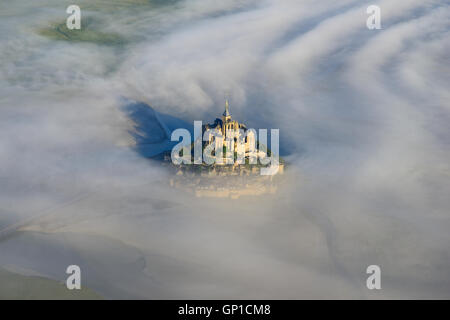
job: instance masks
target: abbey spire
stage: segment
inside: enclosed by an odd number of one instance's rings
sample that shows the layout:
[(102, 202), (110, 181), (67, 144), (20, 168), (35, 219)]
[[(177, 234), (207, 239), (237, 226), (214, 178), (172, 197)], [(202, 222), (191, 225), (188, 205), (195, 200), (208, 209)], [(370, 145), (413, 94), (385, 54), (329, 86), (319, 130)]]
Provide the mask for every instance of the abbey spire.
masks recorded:
[(225, 104), (225, 110), (223, 114), (224, 123), (225, 122), (226, 122), (230, 120), (231, 120), (231, 115), (229, 111), (229, 104), (228, 99), (226, 99)]

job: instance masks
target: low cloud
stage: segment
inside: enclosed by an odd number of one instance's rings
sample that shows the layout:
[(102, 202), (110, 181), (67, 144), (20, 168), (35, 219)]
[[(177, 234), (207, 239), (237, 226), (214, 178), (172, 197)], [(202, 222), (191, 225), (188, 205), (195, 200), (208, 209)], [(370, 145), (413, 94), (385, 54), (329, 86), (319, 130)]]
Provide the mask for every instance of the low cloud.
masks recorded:
[[(106, 297), (197, 298), (448, 298), (450, 257), (449, 214), (449, 78), (449, 9), (444, 1), (381, 1), (382, 30), (366, 29), (366, 7), (373, 3), (357, 1), (208, 1), (188, 0), (150, 6), (138, 4), (114, 8), (93, 1), (86, 14), (101, 22), (105, 32), (115, 32), (129, 41), (117, 46), (49, 39), (39, 33), (40, 29), (66, 17), (64, 5), (59, 1), (46, 1), (37, 11), (21, 2), (1, 4), (0, 37), (0, 224), (1, 228), (40, 215), (44, 218), (31, 222), (22, 232), (0, 240), (0, 267), (21, 272), (28, 270), (53, 278), (64, 279), (65, 264), (76, 260), (92, 274), (86, 284)], [(168, 187), (168, 172), (135, 152), (130, 132), (136, 128), (123, 110), (124, 97), (147, 103), (156, 111), (191, 122), (195, 120), (211, 121), (222, 112), (225, 97), (230, 98), (232, 117), (255, 128), (279, 128), (283, 153), (289, 166), (277, 196), (233, 200), (196, 198)], [(380, 265), (382, 272), (382, 291), (367, 291), (365, 270), (370, 263)]]

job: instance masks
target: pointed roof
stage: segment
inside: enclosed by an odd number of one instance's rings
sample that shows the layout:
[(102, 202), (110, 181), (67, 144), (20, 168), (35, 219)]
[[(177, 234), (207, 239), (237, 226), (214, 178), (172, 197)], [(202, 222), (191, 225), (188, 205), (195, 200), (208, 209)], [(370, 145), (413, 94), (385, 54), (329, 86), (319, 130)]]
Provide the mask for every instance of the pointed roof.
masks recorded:
[(223, 114), (223, 116), (227, 116), (225, 117), (231, 116), (230, 112), (229, 111), (229, 106), (228, 99), (226, 99), (225, 106), (225, 110)]

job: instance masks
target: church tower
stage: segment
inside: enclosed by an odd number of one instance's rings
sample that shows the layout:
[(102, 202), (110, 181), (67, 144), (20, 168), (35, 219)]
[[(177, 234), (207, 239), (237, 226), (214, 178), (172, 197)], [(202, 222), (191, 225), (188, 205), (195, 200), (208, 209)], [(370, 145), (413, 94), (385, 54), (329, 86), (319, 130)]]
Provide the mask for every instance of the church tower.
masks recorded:
[(226, 99), (225, 106), (225, 110), (222, 116), (222, 133), (226, 138), (228, 131), (234, 129), (233, 121), (231, 119), (231, 115), (229, 111), (229, 104), (228, 99)]
[(223, 122), (224, 124), (230, 121), (231, 119), (231, 115), (229, 111), (229, 104), (228, 99), (226, 99), (225, 106), (225, 110), (223, 114), (223, 118), (222, 116)]

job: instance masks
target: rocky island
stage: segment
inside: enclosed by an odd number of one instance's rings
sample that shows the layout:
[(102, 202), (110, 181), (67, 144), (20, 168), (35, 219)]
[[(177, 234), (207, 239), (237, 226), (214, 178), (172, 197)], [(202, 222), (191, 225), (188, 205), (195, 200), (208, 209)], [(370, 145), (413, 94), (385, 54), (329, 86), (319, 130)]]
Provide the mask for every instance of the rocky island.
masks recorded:
[[(221, 118), (215, 119), (214, 123), (201, 126), (201, 135), (195, 138), (194, 142), (174, 149), (170, 152), (165, 152), (163, 158), (164, 165), (168, 167), (173, 176), (170, 180), (170, 185), (194, 194), (198, 197), (228, 197), (236, 199), (242, 196), (257, 196), (269, 193), (276, 193), (278, 184), (284, 172), (285, 162), (278, 155), (278, 147), (277, 145), (276, 170), (272, 173), (264, 173), (273, 165), (274, 153), (264, 144), (257, 139), (257, 135), (255, 129), (248, 129), (245, 124), (232, 119), (229, 109), (229, 104), (226, 100), (225, 109)], [(197, 159), (195, 152), (196, 145), (201, 148), (203, 159)]]

